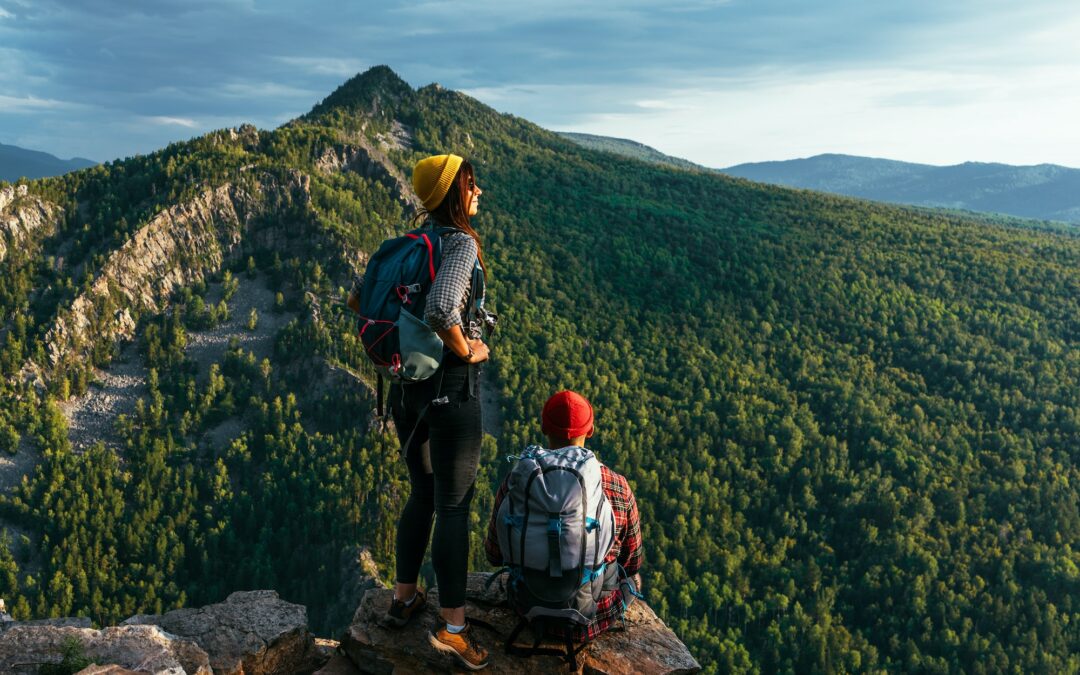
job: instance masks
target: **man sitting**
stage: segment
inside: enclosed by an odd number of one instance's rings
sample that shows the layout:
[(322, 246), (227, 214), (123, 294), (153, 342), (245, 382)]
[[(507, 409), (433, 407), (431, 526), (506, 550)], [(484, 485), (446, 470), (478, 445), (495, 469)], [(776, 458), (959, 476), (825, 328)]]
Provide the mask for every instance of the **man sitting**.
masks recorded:
[[(601, 486), (613, 512), (615, 529), (613, 542), (604, 559), (609, 567), (616, 563), (621, 566), (636, 588), (640, 589), (640, 570), (643, 559), (639, 514), (634, 496), (625, 477), (601, 464)], [(547, 448), (554, 450), (572, 447), (584, 448), (584, 441), (593, 434), (593, 410), (589, 401), (575, 392), (563, 391), (552, 396), (542, 408), (542, 431), (547, 438)], [(573, 625), (569, 628), (571, 640), (581, 642), (591, 640), (609, 628), (621, 618), (624, 606), (633, 599), (623, 595), (630, 592), (621, 583), (617, 588), (605, 591), (597, 603), (595, 616), (589, 625)], [(508, 490), (508, 481), (504, 480), (497, 493), (484, 543), (487, 560), (494, 565), (503, 565), (504, 558), (499, 545), (497, 529), (497, 515)]]

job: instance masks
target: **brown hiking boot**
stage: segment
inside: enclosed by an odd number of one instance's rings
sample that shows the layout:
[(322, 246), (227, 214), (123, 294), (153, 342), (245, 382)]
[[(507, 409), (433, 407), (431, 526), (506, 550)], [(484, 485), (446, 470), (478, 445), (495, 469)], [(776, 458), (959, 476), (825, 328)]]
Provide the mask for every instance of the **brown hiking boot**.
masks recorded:
[(423, 591), (417, 590), (415, 598), (412, 603), (408, 605), (403, 601), (394, 598), (389, 608), (383, 616), (380, 622), (384, 627), (391, 628), (395, 627), (399, 628), (405, 626), (412, 617), (422, 612), (426, 605), (426, 599)]
[(470, 670), (479, 670), (485, 668), (488, 664), (488, 652), (478, 644), (472, 633), (472, 626), (467, 623), (465, 628), (461, 633), (455, 634), (448, 632), (445, 622), (440, 621), (437, 625), (437, 630), (433, 633), (429, 633), (429, 640), (434, 648), (440, 652), (455, 656), (464, 667)]

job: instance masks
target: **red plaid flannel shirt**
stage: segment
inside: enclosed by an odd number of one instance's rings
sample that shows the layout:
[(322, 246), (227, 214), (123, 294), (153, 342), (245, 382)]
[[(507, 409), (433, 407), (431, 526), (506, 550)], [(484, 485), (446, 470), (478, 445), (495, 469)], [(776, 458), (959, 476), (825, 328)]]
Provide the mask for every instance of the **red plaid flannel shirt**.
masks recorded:
[[(615, 523), (615, 535), (613, 544), (604, 561), (609, 564), (616, 562), (622, 566), (629, 577), (639, 572), (643, 561), (643, 553), (639, 515), (635, 498), (625, 478), (601, 464), (602, 488), (612, 507)], [(586, 627), (575, 628), (572, 637), (577, 642), (594, 639), (618, 621), (621, 614), (623, 597), (621, 590), (614, 590), (602, 596), (597, 605), (597, 612), (593, 622)], [(507, 484), (505, 479), (497, 492), (484, 543), (486, 556), (491, 565), (502, 565), (504, 561), (498, 543), (496, 528), (496, 515), (507, 491)]]

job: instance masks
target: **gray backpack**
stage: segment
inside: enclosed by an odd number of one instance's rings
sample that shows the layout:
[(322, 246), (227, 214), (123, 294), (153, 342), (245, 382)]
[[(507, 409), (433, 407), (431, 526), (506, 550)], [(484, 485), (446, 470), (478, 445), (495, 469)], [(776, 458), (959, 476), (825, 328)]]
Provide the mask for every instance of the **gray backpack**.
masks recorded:
[(619, 587), (618, 565), (605, 565), (605, 558), (614, 542), (615, 524), (613, 512), (602, 486), (601, 464), (592, 452), (582, 447), (570, 447), (554, 450), (531, 446), (522, 453), (507, 479), (507, 491), (496, 515), (498, 543), (509, 575), (507, 598), (523, 619), (508, 643), (508, 648), (525, 624), (538, 621), (563, 621), (587, 626), (595, 616), (597, 604), (603, 593)]

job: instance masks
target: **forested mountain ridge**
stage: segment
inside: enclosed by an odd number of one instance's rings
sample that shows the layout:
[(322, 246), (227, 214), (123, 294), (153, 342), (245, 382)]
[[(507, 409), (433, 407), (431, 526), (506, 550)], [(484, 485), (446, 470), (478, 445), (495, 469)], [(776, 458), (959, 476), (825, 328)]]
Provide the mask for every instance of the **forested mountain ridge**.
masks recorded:
[[(393, 435), (367, 423), (373, 405), (352, 323), (340, 304), (349, 278), (384, 237), (402, 229), (410, 204), (405, 177), (416, 158), (450, 150), (471, 158), (485, 193), (475, 225), (484, 239), (492, 305), (503, 317), (487, 376), (499, 398), (502, 433), (485, 441), (474, 521), (474, 555), (503, 457), (538, 439), (537, 411), (555, 388), (573, 387), (593, 399), (599, 429), (590, 446), (631, 481), (644, 517), (647, 597), (710, 672), (1019, 671), (1066, 672), (1080, 668), (1080, 525), (1077, 453), (1080, 446), (1080, 238), (1066, 234), (761, 185), (701, 172), (673, 170), (595, 152), (435, 84), (415, 91), (382, 66), (348, 81), (307, 115), (274, 131), (216, 132), (154, 153), (27, 185), (27, 195), (64, 215), (54, 229), (38, 228), (0, 263), (0, 449), (42, 459), (0, 504), (10, 534), (0, 547), (0, 593), (18, 618), (81, 613), (101, 622), (219, 600), (236, 588), (271, 587), (308, 607), (316, 629), (329, 633), (345, 625), (334, 609), (343, 548), (367, 542), (382, 565), (392, 563), (394, 522), (408, 488)], [(118, 356), (146, 370), (144, 400), (116, 421), (117, 448), (72, 452), (60, 399), (83, 394), (100, 368)], [(239, 286), (266, 283), (282, 325), (263, 359), (235, 343), (209, 365), (193, 356), (191, 344), (229, 314)], [(146, 284), (121, 288), (136, 239), (164, 230), (180, 245), (193, 205), (226, 194), (233, 209), (208, 209), (192, 244), (160, 251)], [(80, 356), (51, 360), (48, 337), (82, 297), (93, 309)], [(109, 326), (133, 326), (134, 348), (115, 347)], [(251, 331), (268, 322), (252, 314)]]
[(684, 159), (665, 154), (651, 147), (629, 139), (618, 138), (574, 132), (557, 132), (562, 136), (586, 148), (615, 153), (643, 161), (685, 169), (708, 171), (717, 171)]

